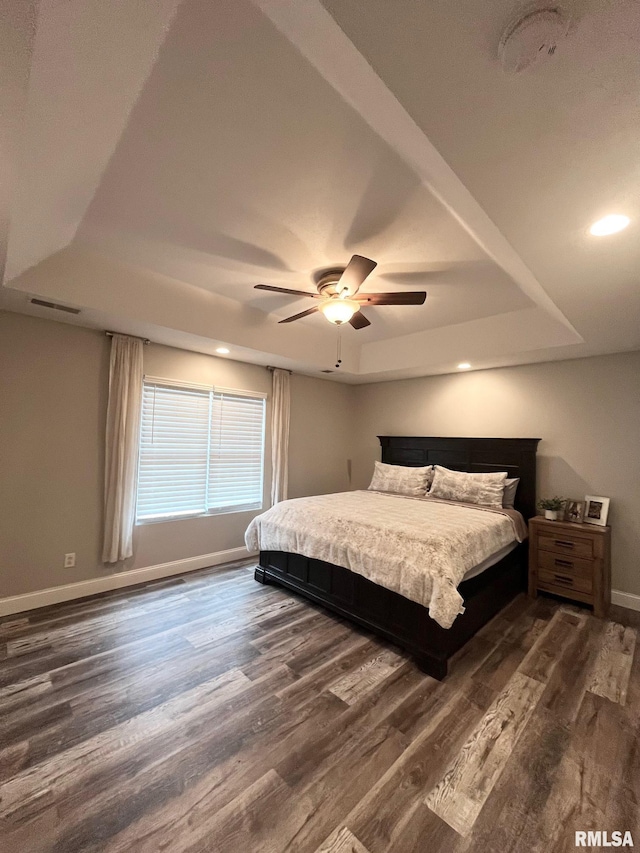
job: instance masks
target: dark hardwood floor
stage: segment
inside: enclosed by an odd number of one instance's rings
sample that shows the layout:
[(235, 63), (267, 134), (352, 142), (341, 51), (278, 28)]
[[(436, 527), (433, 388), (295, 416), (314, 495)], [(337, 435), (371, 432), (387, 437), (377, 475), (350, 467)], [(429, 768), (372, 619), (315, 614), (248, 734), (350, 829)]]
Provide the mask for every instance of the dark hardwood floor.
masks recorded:
[(283, 590), (257, 585), (246, 565), (204, 572), (0, 620), (0, 850), (15, 853), (125, 853), (267, 853), (385, 853), (573, 851), (575, 830), (630, 830), (640, 845), (640, 654), (635, 653), (640, 614), (614, 608), (607, 620), (554, 600), (517, 598), (458, 654), (444, 683), (424, 675), (399, 651)]

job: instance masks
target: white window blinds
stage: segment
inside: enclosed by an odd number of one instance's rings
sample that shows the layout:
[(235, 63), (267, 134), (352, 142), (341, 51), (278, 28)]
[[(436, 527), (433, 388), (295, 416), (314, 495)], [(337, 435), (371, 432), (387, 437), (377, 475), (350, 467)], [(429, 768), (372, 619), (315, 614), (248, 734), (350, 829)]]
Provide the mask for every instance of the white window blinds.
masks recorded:
[(264, 399), (236, 395), (232, 392), (217, 392), (213, 393), (212, 408), (209, 471), (210, 469), (208, 505), (210, 510), (250, 509), (262, 505), (263, 467)]
[(137, 509), (137, 520), (141, 521), (201, 514), (257, 509), (262, 508), (264, 456), (265, 399), (261, 396), (223, 390), (176, 387), (145, 380), (143, 394)]

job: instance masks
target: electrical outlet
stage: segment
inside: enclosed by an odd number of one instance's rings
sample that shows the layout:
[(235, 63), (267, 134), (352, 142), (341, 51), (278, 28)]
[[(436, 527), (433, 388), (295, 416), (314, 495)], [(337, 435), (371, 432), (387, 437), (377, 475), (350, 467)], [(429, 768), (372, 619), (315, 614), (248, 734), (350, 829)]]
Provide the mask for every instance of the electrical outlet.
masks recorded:
[(64, 559), (64, 567), (67, 568), (75, 567), (76, 563), (76, 555), (74, 551), (73, 553), (69, 553), (65, 554)]

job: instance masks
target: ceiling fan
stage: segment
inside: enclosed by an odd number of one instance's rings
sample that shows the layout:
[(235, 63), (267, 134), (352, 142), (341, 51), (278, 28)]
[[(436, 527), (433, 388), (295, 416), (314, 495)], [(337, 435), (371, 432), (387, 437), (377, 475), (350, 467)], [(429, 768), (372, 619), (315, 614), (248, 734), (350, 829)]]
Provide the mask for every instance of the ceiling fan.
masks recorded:
[(298, 297), (302, 296), (322, 300), (316, 306), (278, 322), (289, 323), (320, 311), (328, 321), (337, 325), (341, 325), (347, 322), (355, 329), (361, 329), (370, 325), (370, 321), (366, 318), (360, 309), (364, 306), (399, 305), (420, 305), (424, 303), (427, 295), (425, 291), (372, 293), (360, 293), (359, 288), (377, 265), (374, 261), (359, 255), (353, 255), (346, 268), (331, 269), (323, 272), (317, 279), (317, 293), (313, 293), (263, 284), (255, 285), (255, 289), (288, 294)]

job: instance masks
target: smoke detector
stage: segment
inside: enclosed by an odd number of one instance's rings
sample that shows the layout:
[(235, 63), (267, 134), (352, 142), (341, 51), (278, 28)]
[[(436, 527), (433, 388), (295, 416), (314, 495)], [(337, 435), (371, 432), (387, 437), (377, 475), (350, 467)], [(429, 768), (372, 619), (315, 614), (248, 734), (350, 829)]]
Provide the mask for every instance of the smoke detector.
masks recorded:
[(507, 27), (499, 43), (498, 54), (504, 71), (517, 73), (554, 55), (558, 45), (566, 38), (569, 27), (569, 20), (558, 7), (534, 10), (519, 18)]

